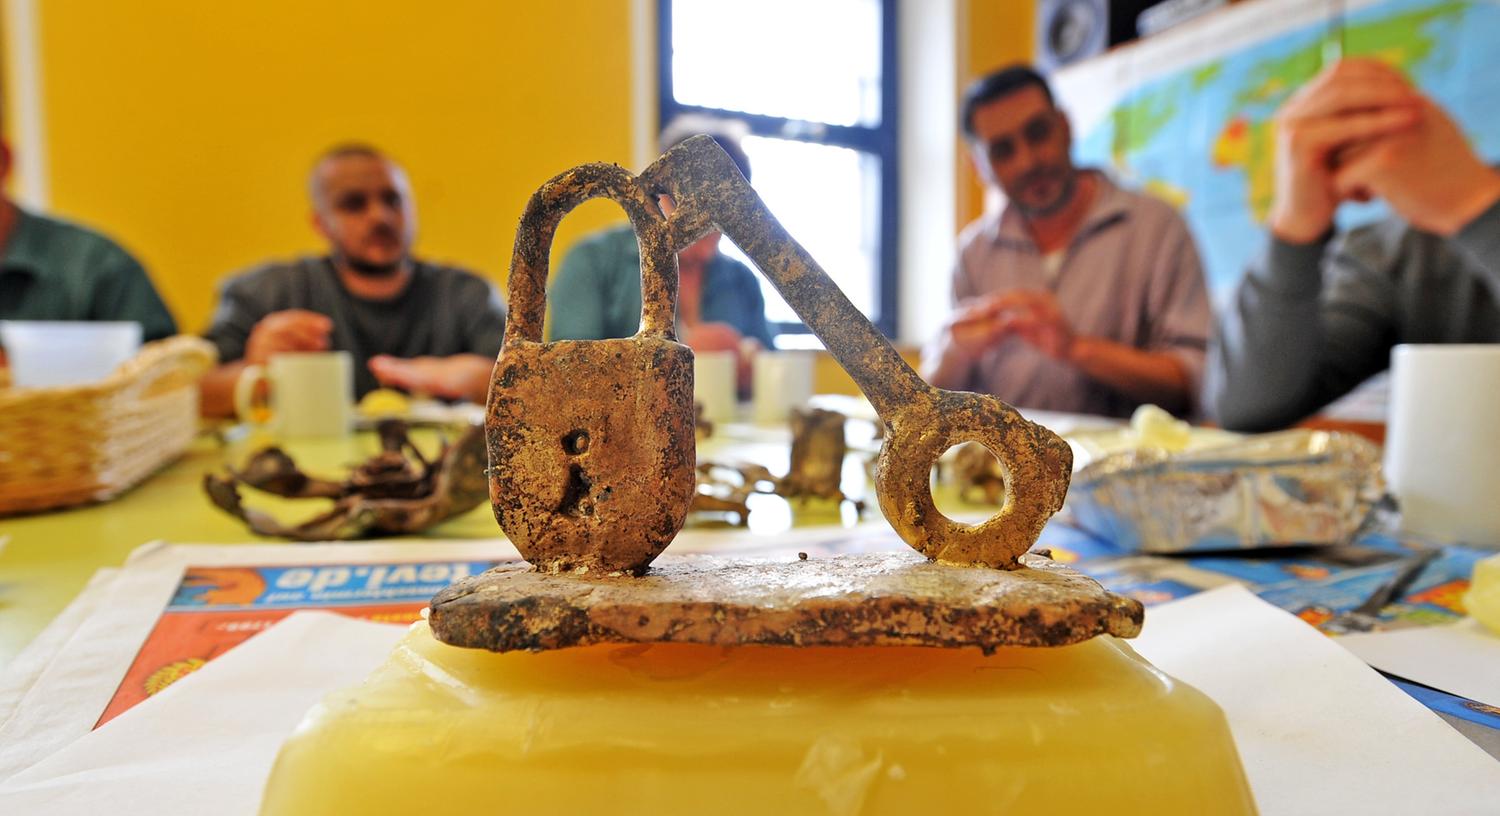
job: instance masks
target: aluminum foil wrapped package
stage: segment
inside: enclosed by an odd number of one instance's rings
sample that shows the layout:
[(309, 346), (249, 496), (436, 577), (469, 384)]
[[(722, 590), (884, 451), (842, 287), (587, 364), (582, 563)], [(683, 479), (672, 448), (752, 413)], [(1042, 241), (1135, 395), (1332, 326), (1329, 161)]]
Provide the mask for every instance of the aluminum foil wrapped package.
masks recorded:
[(1336, 432), (1298, 430), (1249, 437), (1211, 449), (1172, 453), (1153, 448), (1119, 453), (1097, 460), (1075, 475), (1066, 506), (1075, 525), (1126, 550), (1161, 553), (1245, 549), (1294, 545), (1333, 545), (1347, 542), (1360, 531), (1385, 493), (1378, 446), (1359, 436)]

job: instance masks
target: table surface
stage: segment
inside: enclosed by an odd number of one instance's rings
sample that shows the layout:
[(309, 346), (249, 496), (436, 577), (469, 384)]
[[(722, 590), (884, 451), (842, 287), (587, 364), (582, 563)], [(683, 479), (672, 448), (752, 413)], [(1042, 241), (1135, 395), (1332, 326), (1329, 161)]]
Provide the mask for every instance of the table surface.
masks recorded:
[[(99, 568), (121, 565), (138, 546), (159, 540), (181, 543), (228, 544), (286, 543), (252, 534), (241, 522), (211, 506), (201, 487), (203, 474), (242, 462), (253, 450), (278, 441), (263, 434), (235, 430), (227, 441), (221, 434), (200, 435), (183, 457), (129, 492), (109, 502), (27, 516), (0, 519), (0, 672), (78, 593)], [(788, 430), (730, 424), (699, 446), (699, 461), (754, 462), (782, 474), (788, 466)], [(754, 496), (749, 528), (769, 535), (795, 527), (854, 524), (860, 519), (850, 504), (793, 503), (774, 496)], [(279, 442), (309, 473), (335, 478), (380, 449), (374, 434), (364, 433), (343, 438)], [(421, 537), (439, 539), (497, 539), (502, 535), (487, 504), (426, 531)], [(309, 517), (326, 506), (326, 501), (295, 501), (266, 497), (245, 489), (246, 502), (286, 521)], [(863, 451), (853, 451), (846, 461), (843, 488), (851, 498), (866, 499), (874, 515), (873, 489), (865, 482)], [(962, 503), (948, 486), (939, 485), (933, 492), (941, 510), (952, 516), (987, 514), (994, 509)], [(1444, 716), (1449, 722), (1495, 756), (1500, 757), (1500, 732)], [(419, 431), (414, 437), (425, 452), (435, 451), (440, 440), (435, 431)], [(716, 526), (714, 521), (690, 520), (691, 527)]]
[[(217, 434), (200, 435), (183, 457), (113, 501), (32, 515), (0, 518), (0, 637), (0, 671), (76, 596), (97, 569), (121, 565), (135, 548), (153, 541), (213, 544), (287, 543), (251, 533), (241, 522), (211, 505), (200, 485), (204, 474), (242, 463), (252, 451), (269, 444), (281, 444), (308, 473), (337, 479), (348, 467), (379, 451), (378, 440), (370, 432), (332, 439), (276, 440), (263, 433), (232, 429), (230, 441)], [(700, 457), (762, 464), (781, 474), (787, 467), (789, 434), (785, 429), (722, 425), (719, 433), (699, 445)], [(795, 526), (850, 524), (857, 520), (851, 506), (794, 506), (777, 497), (767, 496), (751, 515), (751, 529), (769, 534)], [(495, 539), (503, 536), (487, 503), (428, 530), (420, 537), (448, 539)], [(283, 521), (305, 519), (327, 507), (327, 500), (285, 500), (242, 489), (247, 505), (269, 511)], [(846, 463), (845, 491), (861, 499), (867, 490), (859, 458), (851, 455)], [(440, 444), (436, 430), (415, 433), (418, 445), (430, 454)]]
[[(250, 451), (271, 441), (265, 436), (247, 435), (231, 443), (208, 434), (197, 438), (184, 456), (127, 493), (109, 502), (32, 515), (0, 518), (0, 539), (8, 538), (0, 549), (0, 670), (74, 598), (97, 569), (121, 564), (138, 546), (155, 540), (223, 544), (280, 542), (255, 536), (239, 521), (211, 505), (201, 486), (203, 474), (243, 460)], [(358, 434), (338, 439), (297, 441), (285, 447), (311, 472), (338, 478), (345, 465), (358, 462), (380, 450), (374, 434)], [(496, 538), (500, 533), (486, 504), (430, 530), (426, 536), (449, 538)], [(287, 520), (313, 515), (328, 502), (253, 498), (246, 489), (247, 504), (264, 508)], [(427, 434), (422, 447), (436, 447), (436, 436)]]
[[(285, 542), (257, 536), (235, 519), (211, 506), (200, 485), (205, 473), (243, 462), (250, 452), (269, 444), (282, 444), (308, 471), (333, 478), (379, 450), (376, 438), (370, 432), (333, 439), (279, 441), (264, 433), (239, 428), (200, 436), (183, 457), (122, 496), (108, 502), (26, 516), (0, 518), (0, 670), (75, 597), (98, 568), (120, 565), (135, 548), (153, 541), (224, 544)], [(724, 424), (717, 435), (700, 444), (700, 457), (762, 464), (781, 474), (787, 469), (789, 434), (786, 429)], [(750, 523), (757, 532), (773, 533), (794, 525), (847, 524), (854, 520), (850, 508), (805, 507), (794, 509), (784, 503), (757, 506)], [(483, 506), (424, 532), (423, 538), (486, 539), (502, 537), (488, 506)], [(268, 510), (285, 521), (307, 518), (327, 504), (320, 501), (297, 502), (260, 496), (246, 489), (246, 504)], [(852, 498), (874, 498), (853, 455), (847, 464), (843, 488)], [(994, 508), (966, 506), (941, 485), (934, 491), (942, 509), (987, 514)], [(436, 431), (418, 431), (417, 440), (428, 451), (437, 449)], [(858, 416), (860, 405), (854, 400), (832, 406)]]

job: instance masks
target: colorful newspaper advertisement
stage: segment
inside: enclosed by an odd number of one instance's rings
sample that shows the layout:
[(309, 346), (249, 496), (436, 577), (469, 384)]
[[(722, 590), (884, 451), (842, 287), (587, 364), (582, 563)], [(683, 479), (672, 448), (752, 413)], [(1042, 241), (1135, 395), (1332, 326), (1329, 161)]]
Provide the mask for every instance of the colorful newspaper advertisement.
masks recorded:
[(457, 580), (485, 571), (500, 562), (495, 560), (440, 560), (436, 561), (274, 566), (188, 566), (169, 604), (145, 640), (95, 727), (104, 723), (298, 609), (318, 609), (383, 623), (409, 623), (415, 621), (434, 594)]

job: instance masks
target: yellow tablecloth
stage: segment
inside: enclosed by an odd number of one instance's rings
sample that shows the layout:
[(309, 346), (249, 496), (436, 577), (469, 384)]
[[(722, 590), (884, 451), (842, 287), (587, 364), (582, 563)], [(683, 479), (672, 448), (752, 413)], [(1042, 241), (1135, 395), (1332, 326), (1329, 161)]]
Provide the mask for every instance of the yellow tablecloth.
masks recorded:
[[(230, 544), (280, 540), (257, 537), (238, 521), (211, 505), (200, 486), (203, 474), (231, 463), (240, 464), (252, 449), (273, 441), (263, 436), (249, 436), (228, 444), (204, 435), (197, 439), (184, 457), (124, 495), (110, 502), (34, 515), (0, 518), (0, 539), (9, 538), (0, 550), (0, 670), (79, 592), (97, 568), (120, 565), (134, 548), (151, 541)], [(379, 451), (378, 440), (370, 433), (340, 439), (300, 441), (283, 446), (309, 471), (337, 479), (350, 466)], [(428, 531), (425, 536), (447, 538), (493, 538), (502, 536), (487, 504)], [(311, 516), (327, 503), (313, 499), (302, 502), (261, 498), (246, 489), (247, 501), (289, 520)], [(436, 445), (435, 436), (423, 434), (418, 442)]]
[[(230, 442), (201, 435), (183, 458), (111, 502), (28, 516), (0, 518), (0, 538), (10, 538), (0, 551), (0, 669), (4, 668), (77, 594), (97, 569), (121, 564), (136, 547), (157, 540), (188, 544), (286, 543), (253, 535), (243, 524), (212, 506), (200, 487), (203, 473), (241, 464), (253, 450), (279, 441), (264, 435), (241, 435)], [(755, 462), (781, 475), (788, 465), (790, 434), (786, 428), (723, 424), (712, 438), (699, 443), (699, 458), (726, 462)], [(378, 451), (378, 440), (367, 432), (345, 438), (278, 442), (310, 473), (339, 479), (350, 467)], [(815, 502), (804, 506), (768, 497), (755, 506), (750, 529), (762, 533), (777, 533), (793, 526), (848, 525), (858, 521), (852, 506)], [(503, 538), (487, 503), (466, 514), (426, 531), (423, 537), (451, 539)], [(247, 504), (264, 509), (287, 521), (309, 518), (328, 504), (321, 500), (294, 501), (271, 498), (244, 488)], [(869, 500), (865, 518), (879, 518), (872, 491), (864, 482), (863, 462), (868, 453), (855, 451), (846, 458), (843, 489), (853, 497)], [(429, 452), (437, 450), (436, 432), (422, 431), (415, 438)], [(714, 526), (711, 521), (689, 520), (695, 527)]]

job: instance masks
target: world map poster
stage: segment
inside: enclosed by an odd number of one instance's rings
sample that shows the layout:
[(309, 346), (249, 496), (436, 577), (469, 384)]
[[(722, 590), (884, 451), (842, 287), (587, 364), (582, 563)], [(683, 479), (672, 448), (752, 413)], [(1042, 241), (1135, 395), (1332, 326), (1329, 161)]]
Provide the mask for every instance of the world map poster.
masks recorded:
[[(1254, 0), (1230, 7), (1163, 34), (1059, 72), (1053, 79), (1057, 98), (1072, 120), (1078, 163), (1107, 169), (1124, 185), (1152, 193), (1178, 207), (1194, 233), (1215, 300), (1225, 299), (1265, 241), (1264, 225), (1274, 196), (1274, 114), (1290, 95), (1341, 56), (1373, 57), (1396, 67), (1455, 117), (1479, 153), (1492, 162), (1500, 158), (1500, 15), (1500, 0)], [(1387, 215), (1383, 204), (1345, 204), (1339, 214), (1340, 227), (1351, 228)]]

